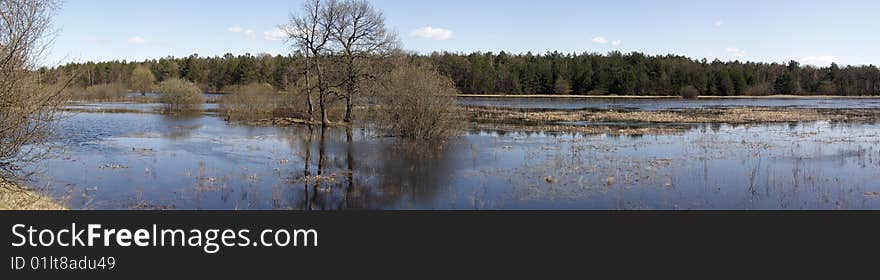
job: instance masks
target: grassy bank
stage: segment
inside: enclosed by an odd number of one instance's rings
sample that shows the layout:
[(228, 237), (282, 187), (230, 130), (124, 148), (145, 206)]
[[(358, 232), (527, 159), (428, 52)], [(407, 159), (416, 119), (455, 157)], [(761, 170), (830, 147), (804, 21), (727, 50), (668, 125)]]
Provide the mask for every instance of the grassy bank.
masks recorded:
[(60, 204), (45, 196), (28, 189), (24, 188), (0, 178), (0, 210), (66, 210), (66, 208)]

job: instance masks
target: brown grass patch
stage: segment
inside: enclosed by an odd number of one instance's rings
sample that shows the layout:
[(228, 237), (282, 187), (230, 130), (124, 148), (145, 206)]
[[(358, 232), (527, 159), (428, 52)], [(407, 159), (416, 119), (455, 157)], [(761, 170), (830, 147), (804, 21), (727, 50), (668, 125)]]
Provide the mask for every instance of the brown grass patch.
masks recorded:
[(0, 179), (0, 210), (66, 210), (66, 208), (47, 197), (30, 190)]
[(593, 122), (626, 122), (671, 123), (689, 124), (698, 123), (729, 123), (733, 124), (754, 123), (794, 122), (820, 121), (824, 120), (833, 121), (874, 121), (880, 119), (880, 110), (874, 109), (806, 109), (784, 108), (762, 108), (758, 107), (736, 108), (653, 111), (577, 110), (571, 111), (557, 110), (545, 111), (470, 107), (468, 111), (471, 115), (472, 119), (478, 122), (540, 123), (576, 122), (580, 121)]

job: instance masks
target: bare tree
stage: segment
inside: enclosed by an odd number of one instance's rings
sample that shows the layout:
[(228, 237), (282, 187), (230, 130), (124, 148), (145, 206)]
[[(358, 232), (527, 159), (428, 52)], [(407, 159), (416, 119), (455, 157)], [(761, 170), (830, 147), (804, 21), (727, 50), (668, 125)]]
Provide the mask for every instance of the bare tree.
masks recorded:
[(352, 116), (352, 97), (358, 93), (361, 80), (374, 77), (369, 71), (371, 58), (380, 58), (389, 54), (397, 47), (397, 35), (386, 30), (384, 14), (365, 0), (346, 0), (338, 5), (339, 9), (338, 15), (332, 23), (332, 33), (334, 41), (339, 47), (343, 65), (344, 78), (341, 84), (344, 90), (342, 97), (346, 103), (345, 122), (351, 122)]
[(35, 71), (40, 60), (52, 41), (51, 18), (60, 5), (54, 0), (1, 0), (0, 5), (0, 176), (14, 176), (23, 164), (35, 159), (41, 154), (33, 145), (42, 143), (46, 140), (52, 124), (57, 117), (57, 107), (61, 105), (64, 99), (62, 95), (64, 89), (72, 79), (68, 78), (55, 85), (44, 85)]
[(310, 120), (313, 120), (312, 86), (310, 82), (311, 71), (314, 66), (319, 107), (321, 117), (321, 123), (325, 126), (329, 123), (327, 113), (326, 99), (330, 93), (330, 88), (324, 63), (333, 53), (331, 46), (332, 34), (332, 25), (339, 13), (339, 4), (334, 0), (309, 0), (303, 6), (301, 14), (292, 14), (289, 26), (284, 27), (290, 41), (299, 49), (303, 51), (307, 62), (305, 76), (308, 99)]

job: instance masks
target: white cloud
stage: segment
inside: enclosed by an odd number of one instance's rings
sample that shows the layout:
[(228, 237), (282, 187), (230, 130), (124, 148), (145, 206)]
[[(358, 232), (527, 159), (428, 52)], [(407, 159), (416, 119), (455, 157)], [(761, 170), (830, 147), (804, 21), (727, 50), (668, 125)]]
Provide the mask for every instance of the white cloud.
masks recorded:
[(592, 40), (593, 43), (604, 44), (608, 43), (610, 41), (606, 38), (601, 36), (597, 36), (598, 37), (594, 37)]
[(452, 30), (441, 28), (435, 28), (430, 26), (426, 26), (418, 29), (412, 32), (411, 36), (412, 36), (424, 39), (435, 40), (448, 40), (452, 38), (454, 34)]
[(720, 19), (714, 22), (714, 26), (717, 27), (721, 27), (724, 23), (724, 21)]
[(736, 48), (735, 48), (730, 47), (725, 49), (729, 56), (736, 58), (743, 58), (746, 54), (747, 53), (743, 50)]
[(623, 43), (622, 42), (621, 40), (616, 40), (614, 41), (613, 42), (612, 40), (611, 45), (615, 46), (619, 46)]
[(264, 37), (264, 39), (272, 41), (277, 41), (284, 40), (287, 36), (287, 32), (279, 28), (269, 31), (267, 31), (263, 33)]
[(135, 36), (128, 39), (127, 42), (133, 44), (143, 44), (147, 43), (147, 40), (139, 36)]
[(799, 60), (800, 63), (822, 67), (825, 66), (829, 66), (833, 63), (839, 63), (838, 57), (833, 56), (824, 55), (820, 56), (808, 56), (803, 58)]
[(227, 28), (228, 31), (233, 33), (242, 34), (247, 37), (253, 39), (251, 38), (256, 38), (256, 31), (252, 29), (246, 29), (240, 26), (236, 25), (231, 27)]

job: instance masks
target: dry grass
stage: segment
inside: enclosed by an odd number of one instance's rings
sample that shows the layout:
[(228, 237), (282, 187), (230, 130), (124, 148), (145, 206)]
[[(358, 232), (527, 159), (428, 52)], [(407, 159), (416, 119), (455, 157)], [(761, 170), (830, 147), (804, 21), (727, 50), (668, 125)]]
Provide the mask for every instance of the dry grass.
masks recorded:
[(472, 107), (468, 109), (475, 121), (488, 122), (537, 123), (577, 122), (581, 121), (592, 122), (624, 122), (673, 123), (689, 124), (696, 123), (730, 123), (734, 124), (749, 123), (799, 122), (827, 120), (832, 121), (871, 121), (880, 119), (880, 110), (872, 109), (859, 109), (855, 110), (839, 109), (804, 109), (782, 108), (743, 108), (703, 109), (664, 111), (591, 111), (581, 110), (573, 111), (553, 110), (549, 111), (488, 108), (480, 108)]
[(572, 98), (576, 99), (580, 98), (589, 99), (678, 99), (681, 97), (675, 96), (641, 96), (619, 95), (564, 95), (560, 94), (556, 95), (546, 94), (459, 94), (458, 97), (498, 98)]
[(671, 135), (680, 134), (686, 131), (690, 127), (686, 126), (673, 126), (669, 127), (651, 126), (632, 127), (604, 125), (589, 126), (575, 125), (551, 124), (534, 125), (494, 123), (493, 124), (479, 123), (474, 123), (471, 128), (489, 131), (524, 132), (553, 132), (568, 133), (588, 135), (598, 135), (598, 134), (630, 136), (635, 135), (658, 135), (662, 134)]
[(100, 101), (118, 101), (127, 99), (127, 91), (125, 86), (117, 83), (111, 84), (103, 84), (91, 86), (71, 94), (71, 98), (75, 100)]
[(0, 210), (66, 210), (66, 208), (49, 198), (27, 189), (0, 179)]

